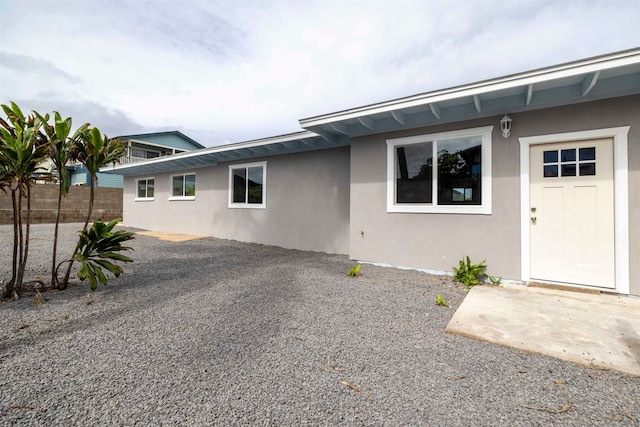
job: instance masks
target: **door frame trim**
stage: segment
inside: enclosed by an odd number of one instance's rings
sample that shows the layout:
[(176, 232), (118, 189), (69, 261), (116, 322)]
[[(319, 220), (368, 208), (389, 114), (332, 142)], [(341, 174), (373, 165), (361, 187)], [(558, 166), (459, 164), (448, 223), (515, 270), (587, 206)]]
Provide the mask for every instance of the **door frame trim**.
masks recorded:
[(530, 242), (529, 209), (530, 188), (529, 173), (530, 147), (537, 144), (569, 142), (592, 139), (613, 138), (614, 186), (615, 280), (615, 291), (621, 294), (629, 294), (630, 290), (629, 265), (629, 244), (628, 171), (628, 134), (631, 126), (618, 127), (524, 137), (519, 137), (520, 150), (521, 236), (521, 280), (525, 282), (531, 281), (530, 268)]

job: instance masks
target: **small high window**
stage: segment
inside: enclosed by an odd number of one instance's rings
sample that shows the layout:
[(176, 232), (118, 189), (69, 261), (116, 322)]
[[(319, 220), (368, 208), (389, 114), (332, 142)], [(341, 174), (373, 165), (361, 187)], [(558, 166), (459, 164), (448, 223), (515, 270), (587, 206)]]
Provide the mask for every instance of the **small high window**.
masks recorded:
[(253, 208), (266, 209), (266, 162), (257, 162), (255, 163), (233, 165), (229, 166), (229, 208)]
[(196, 187), (196, 179), (195, 174), (185, 174), (183, 175), (178, 175), (172, 176), (172, 190), (170, 199), (175, 200), (191, 200), (195, 199)]
[(491, 134), (493, 126), (465, 130), (387, 140), (388, 212), (445, 213), (470, 213), (487, 214), (491, 213)]
[(136, 186), (137, 190), (136, 196), (136, 200), (140, 201), (143, 200), (149, 200), (149, 201), (154, 199), (154, 178), (145, 178), (136, 180)]
[(596, 175), (596, 151), (595, 147), (578, 148), (574, 148), (558, 150), (549, 150), (543, 152), (543, 174), (544, 178), (570, 177)]

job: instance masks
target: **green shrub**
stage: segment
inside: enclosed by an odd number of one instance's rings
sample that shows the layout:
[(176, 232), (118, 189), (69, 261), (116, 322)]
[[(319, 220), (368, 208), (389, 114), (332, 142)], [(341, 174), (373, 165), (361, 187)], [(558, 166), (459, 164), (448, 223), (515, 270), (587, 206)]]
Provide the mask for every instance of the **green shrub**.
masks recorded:
[(132, 259), (117, 252), (131, 249), (130, 247), (122, 246), (122, 243), (134, 238), (135, 233), (122, 230), (112, 231), (113, 227), (120, 222), (119, 218), (113, 220), (106, 224), (100, 219), (95, 221), (89, 230), (80, 232), (79, 250), (73, 258), (81, 264), (78, 273), (78, 278), (83, 281), (88, 279), (91, 290), (96, 290), (98, 281), (103, 285), (107, 285), (108, 279), (103, 268), (112, 273), (115, 277), (119, 277), (123, 270), (121, 267), (111, 262), (111, 260), (125, 262), (132, 262)]
[(465, 259), (459, 260), (459, 268), (453, 267), (454, 275), (454, 280), (457, 282), (463, 283), (468, 289), (476, 285), (480, 282), (481, 277), (486, 277), (485, 271), (486, 267), (486, 259), (477, 264), (472, 264), (468, 255)]
[(356, 277), (361, 276), (360, 270), (361, 266), (360, 264), (356, 264), (347, 274), (350, 277)]
[(489, 276), (487, 276), (491, 284), (495, 285), (497, 286), (501, 284), (502, 277), (498, 277), (487, 275)]
[(436, 300), (436, 305), (440, 306), (449, 307), (449, 305), (443, 298), (440, 294), (438, 294)]

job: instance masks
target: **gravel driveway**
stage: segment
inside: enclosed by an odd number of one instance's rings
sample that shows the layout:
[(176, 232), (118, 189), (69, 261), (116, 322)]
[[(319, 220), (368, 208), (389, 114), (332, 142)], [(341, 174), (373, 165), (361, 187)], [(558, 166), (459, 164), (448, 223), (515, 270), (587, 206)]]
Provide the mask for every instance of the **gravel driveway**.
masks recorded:
[[(640, 379), (611, 371), (592, 369), (551, 358), (447, 334), (443, 330), (467, 292), (449, 279), (417, 272), (363, 265), (361, 278), (348, 278), (345, 273), (355, 264), (346, 257), (207, 238), (178, 244), (141, 236), (132, 242), (135, 263), (125, 266), (125, 274), (90, 294), (87, 284), (75, 284), (63, 292), (48, 292), (42, 305), (36, 308), (33, 296), (0, 304), (0, 423), (6, 425), (405, 425), (572, 425), (637, 425), (640, 421)], [(28, 278), (47, 274), (52, 225), (35, 225)], [(11, 249), (11, 227), (0, 225), (0, 280), (8, 280)], [(74, 246), (77, 224), (63, 225), (62, 247)], [(453, 308), (438, 307), (433, 303), (440, 293)]]

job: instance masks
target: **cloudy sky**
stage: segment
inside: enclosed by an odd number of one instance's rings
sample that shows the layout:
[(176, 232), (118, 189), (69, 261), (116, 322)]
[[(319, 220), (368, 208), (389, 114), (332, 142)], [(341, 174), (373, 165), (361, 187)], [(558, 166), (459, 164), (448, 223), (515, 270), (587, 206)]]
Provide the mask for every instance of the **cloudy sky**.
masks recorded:
[(207, 146), (271, 136), (299, 131), (298, 119), (496, 77), (640, 46), (640, 0), (493, 1), (489, 0), (302, 1), (130, 0), (0, 0), (0, 102), (16, 101), (25, 111), (34, 109), (42, 113), (55, 110), (74, 119), (74, 125), (90, 122), (109, 136), (177, 129)]

